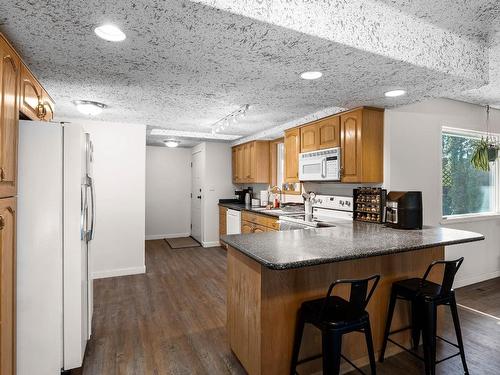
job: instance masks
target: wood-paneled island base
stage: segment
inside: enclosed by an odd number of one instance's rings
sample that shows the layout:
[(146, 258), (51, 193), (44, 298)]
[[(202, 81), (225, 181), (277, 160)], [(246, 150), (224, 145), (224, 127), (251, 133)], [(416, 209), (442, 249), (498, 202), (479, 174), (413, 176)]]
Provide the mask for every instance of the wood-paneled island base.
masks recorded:
[[(302, 302), (324, 296), (330, 284), (337, 279), (348, 278), (362, 278), (375, 274), (381, 274), (381, 280), (367, 309), (370, 314), (375, 350), (377, 354), (381, 347), (391, 287), (394, 281), (412, 277), (421, 277), (430, 263), (444, 258), (444, 247), (435, 247), (419, 251), (417, 256), (414, 252), (409, 252), (359, 259), (281, 271), (269, 269), (229, 246), (227, 266), (228, 274), (228, 330), (230, 347), (250, 375), (267, 375), (290, 374), (290, 364), (297, 312)], [(342, 353), (359, 366), (369, 363), (363, 334), (354, 333), (344, 336)], [(304, 334), (300, 359), (321, 353), (321, 341), (318, 330), (312, 328)], [(393, 322), (393, 329), (404, 327), (409, 321), (409, 309), (402, 303), (398, 306)], [(321, 359), (299, 367), (300, 374), (310, 374), (321, 370)], [(409, 334), (404, 333), (393, 337), (406, 345), (410, 345)], [(348, 299), (348, 288), (339, 288), (334, 292)], [(394, 346), (389, 346), (389, 355), (400, 351)], [(439, 275), (435, 274), (430, 278), (439, 281)]]
[[(227, 322), (230, 348), (250, 375), (289, 375), (290, 363), (297, 313), (302, 302), (324, 296), (330, 284), (337, 279), (365, 278), (374, 274), (381, 274), (381, 280), (367, 308), (370, 314), (375, 350), (380, 351), (392, 282), (412, 277), (421, 277), (432, 261), (444, 259), (444, 246), (485, 239), (481, 234), (442, 228), (428, 227), (418, 231), (399, 231), (382, 226), (356, 222), (351, 225), (340, 225), (334, 228), (242, 235), (223, 236), (223, 240), (228, 244), (227, 263)], [(368, 364), (365, 340), (361, 333), (353, 333), (343, 337), (342, 353), (358, 365)], [(315, 328), (306, 326), (299, 358), (305, 358), (321, 353), (321, 341), (319, 333)], [(392, 330), (409, 325), (410, 311), (405, 302), (399, 302), (393, 320)], [(321, 370), (321, 359), (298, 366), (300, 375), (312, 374)], [(392, 337), (408, 347), (410, 343), (409, 330)], [(436, 267), (429, 279), (441, 283), (443, 270)], [(334, 293), (348, 299), (348, 287), (339, 286)], [(387, 356), (400, 351), (395, 345), (389, 345)]]

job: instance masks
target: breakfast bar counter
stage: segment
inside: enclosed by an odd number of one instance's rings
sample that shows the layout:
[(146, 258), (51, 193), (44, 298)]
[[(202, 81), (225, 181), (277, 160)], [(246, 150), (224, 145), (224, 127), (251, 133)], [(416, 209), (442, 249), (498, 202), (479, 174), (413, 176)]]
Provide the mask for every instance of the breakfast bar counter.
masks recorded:
[[(370, 314), (375, 351), (380, 351), (391, 286), (394, 281), (412, 277), (421, 277), (431, 261), (444, 259), (444, 246), (483, 240), (482, 234), (439, 227), (426, 227), (421, 230), (399, 230), (361, 222), (352, 222), (328, 228), (223, 236), (222, 240), (228, 244), (227, 263), (227, 324), (230, 347), (250, 375), (259, 374), (289, 374), (292, 348), (297, 312), (302, 302), (324, 296), (330, 284), (337, 279), (363, 278), (375, 274), (381, 275), (381, 280), (367, 309)], [(366, 348), (363, 336), (355, 333), (345, 336), (341, 351), (358, 366), (368, 363)], [(305, 329), (300, 359), (321, 353), (321, 340), (317, 331)], [(396, 309), (392, 329), (404, 327), (409, 323), (409, 308), (402, 303)], [(321, 369), (321, 360), (299, 366), (298, 371), (302, 374), (314, 373)], [(404, 345), (409, 345), (409, 334), (403, 332), (393, 337)], [(339, 286), (335, 293), (347, 299), (348, 290)], [(429, 279), (440, 283), (440, 269), (430, 275)], [(397, 347), (388, 346), (387, 356), (398, 352)]]

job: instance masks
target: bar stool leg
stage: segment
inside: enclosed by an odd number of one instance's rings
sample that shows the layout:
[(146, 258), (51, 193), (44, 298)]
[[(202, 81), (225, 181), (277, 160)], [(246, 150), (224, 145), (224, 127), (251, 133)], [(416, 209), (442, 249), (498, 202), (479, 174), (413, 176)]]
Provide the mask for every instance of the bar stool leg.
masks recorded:
[(364, 329), (365, 336), (369, 358), (371, 371), (371, 375), (376, 375), (376, 363), (374, 353), (373, 343), (371, 330), (370, 321), (368, 320)]
[(414, 302), (415, 301), (411, 301), (412, 319), (412, 330), (411, 328), (412, 336), (412, 346), (414, 350), (417, 350), (419, 346), (420, 342), (421, 326), (421, 313), (418, 308), (419, 304)]
[(423, 328), (424, 350), (425, 367), (427, 375), (435, 375), (436, 361), (436, 334), (437, 316), (437, 312), (436, 305), (431, 302), (423, 302), (424, 308), (424, 323)]
[(323, 368), (323, 375), (336, 375), (340, 374), (341, 355), (342, 343), (342, 334), (338, 332), (331, 330), (322, 330)]
[(305, 324), (304, 314), (303, 314), (302, 310), (299, 310), (297, 322), (293, 347), (291, 367), (290, 371), (290, 375), (296, 375), (296, 370), (301, 343)]
[(384, 336), (379, 358), (379, 362), (383, 362), (384, 360), (385, 352), (390, 331), (393, 316), (397, 298), (396, 299), (397, 296), (394, 290), (392, 288), (391, 293), (389, 307)]
[(464, 346), (461, 333), (461, 329), (459, 319), (456, 302), (455, 295), (453, 295), (451, 300), (450, 303), (450, 309), (451, 311), (457, 339), (458, 347), (459, 345), (460, 354), (464, 370), (464, 373), (467, 375), (469, 374), (466, 362), (465, 354), (464, 350)]

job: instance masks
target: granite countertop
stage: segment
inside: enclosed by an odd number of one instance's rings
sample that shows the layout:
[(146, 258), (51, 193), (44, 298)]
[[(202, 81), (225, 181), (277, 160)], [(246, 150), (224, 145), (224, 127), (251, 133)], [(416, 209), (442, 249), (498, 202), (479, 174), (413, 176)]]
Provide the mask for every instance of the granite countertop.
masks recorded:
[(443, 246), (483, 240), (484, 236), (478, 233), (439, 227), (426, 227), (421, 230), (402, 230), (389, 228), (383, 225), (359, 222), (343, 223), (331, 228), (320, 228), (250, 234), (227, 235), (221, 237), (224, 242), (268, 268), (276, 270), (281, 270), (297, 268), (315, 265), (416, 250), (439, 246)]

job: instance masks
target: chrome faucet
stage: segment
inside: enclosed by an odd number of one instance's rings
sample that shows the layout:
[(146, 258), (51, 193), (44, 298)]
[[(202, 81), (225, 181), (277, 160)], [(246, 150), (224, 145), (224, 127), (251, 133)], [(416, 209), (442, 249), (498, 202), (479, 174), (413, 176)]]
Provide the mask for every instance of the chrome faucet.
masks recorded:
[(278, 185), (274, 185), (276, 186), (271, 187), (271, 191), (273, 194), (275, 190), (279, 191), (280, 196), (279, 199), (280, 205), (281, 207), (282, 199), (282, 190)]

